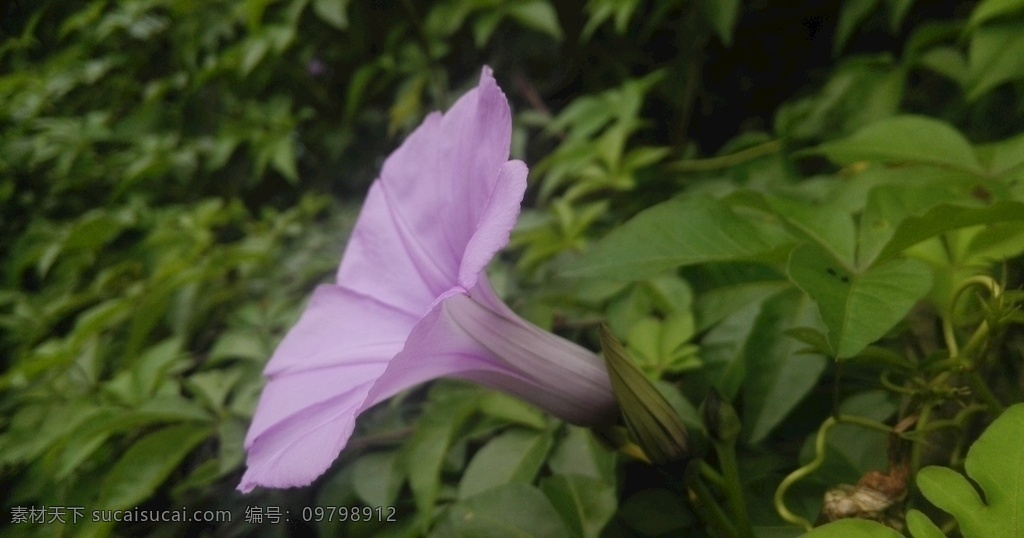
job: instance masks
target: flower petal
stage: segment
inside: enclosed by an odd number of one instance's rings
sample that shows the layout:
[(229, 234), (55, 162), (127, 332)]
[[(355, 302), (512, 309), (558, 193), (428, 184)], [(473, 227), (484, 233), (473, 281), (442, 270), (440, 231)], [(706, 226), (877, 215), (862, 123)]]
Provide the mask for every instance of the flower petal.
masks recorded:
[(402, 349), (406, 337), (420, 317), (420, 313), (407, 312), (373, 297), (353, 290), (346, 286), (322, 285), (316, 288), (310, 301), (296, 325), (292, 327), (276, 349), (264, 372), (271, 380), (287, 373), (305, 371), (344, 364), (371, 362), (386, 362)]
[[(376, 374), (355, 375), (348, 366), (288, 375), (282, 379), (272, 381), (263, 391), (254, 422), (246, 441), (247, 457), (247, 469), (239, 486), (239, 491), (248, 492), (258, 485), (272, 487), (290, 487), (307, 485), (326, 471), (344, 447), (353, 431), (356, 417), (362, 408), (368, 391)], [(269, 421), (260, 417), (279, 407), (302, 408), (283, 419), (264, 424)]]
[(391, 362), (367, 396), (368, 406), (384, 400), (406, 388), (440, 377), (455, 377), (469, 380), (515, 395), (573, 423), (587, 425), (599, 424), (614, 416), (616, 408), (607, 373), (599, 357), (585, 348), (541, 329), (515, 315), (506, 307), (496, 310), (474, 297), (481, 294), (498, 301), (485, 277), (480, 279), (472, 295), (454, 294), (440, 303), (415, 326), (403, 350)]
[(380, 178), (371, 188), (337, 275), (338, 282), (404, 310), (425, 314), (436, 299), (455, 286), (472, 287), (476, 277), (497, 250), (507, 243), (526, 185), (526, 167), (521, 163), (508, 161), (511, 132), (511, 112), (489, 69), (484, 68), (478, 87), (463, 95), (445, 115), (431, 114), (384, 163)]
[(520, 207), (526, 187), (528, 170), (524, 163), (515, 160), (507, 162), (501, 166), (492, 190), (486, 199), (469, 201), (475, 206), (482, 209), (481, 216), (475, 232), (467, 243), (459, 271), (459, 285), (465, 289), (471, 289), (476, 285), (477, 279), (497, 252), (501, 250), (509, 241), (510, 234), (516, 223), (520, 212)]
[(248, 471), (241, 487), (250, 489), (257, 484), (281, 487), (305, 484), (326, 470), (346, 443), (352, 431), (356, 415), (363, 407), (368, 390), (384, 371), (389, 360), (402, 349), (406, 335), (416, 323), (417, 317), (343, 287), (325, 285), (317, 288), (301, 319), (288, 333), (275, 352), (265, 372), (269, 380), (262, 394), (246, 439)]

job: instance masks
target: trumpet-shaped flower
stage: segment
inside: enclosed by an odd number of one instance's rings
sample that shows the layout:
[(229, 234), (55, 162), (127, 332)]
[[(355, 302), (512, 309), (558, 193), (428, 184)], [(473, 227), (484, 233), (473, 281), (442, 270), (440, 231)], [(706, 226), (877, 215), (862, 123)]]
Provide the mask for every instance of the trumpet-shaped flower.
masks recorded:
[(521, 161), (509, 160), (511, 112), (489, 69), (484, 68), (478, 87), (461, 97), (446, 114), (432, 113), (384, 163), (380, 176), (371, 186), (333, 284), (318, 286), (301, 318), (281, 342), (264, 371), (268, 379), (245, 442), (248, 468), (238, 488), (244, 492), (257, 486), (282, 487), (306, 485), (324, 472), (345, 446), (360, 413), (399, 392), (438, 377), (461, 378), (513, 394), (571, 422), (590, 426), (614, 417), (616, 407), (608, 376), (601, 360), (592, 352), (532, 325), (514, 314), (494, 293), (483, 271), (493, 256), (504, 247), (515, 224), (526, 185), (527, 168)]

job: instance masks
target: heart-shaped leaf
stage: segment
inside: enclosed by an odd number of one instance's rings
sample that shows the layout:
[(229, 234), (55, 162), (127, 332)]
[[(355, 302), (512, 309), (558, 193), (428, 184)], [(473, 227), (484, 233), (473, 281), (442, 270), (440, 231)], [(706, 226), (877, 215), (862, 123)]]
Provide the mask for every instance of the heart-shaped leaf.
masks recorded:
[(1017, 404), (1007, 410), (987, 428), (969, 450), (965, 463), (966, 472), (981, 489), (980, 494), (972, 483), (962, 475), (946, 467), (933, 466), (922, 469), (918, 474), (917, 483), (922, 493), (931, 503), (956, 517), (964, 538), (983, 538), (1001, 536), (1024, 536), (1024, 446), (1021, 441), (1024, 430), (1024, 404)]
[(829, 330), (828, 339), (837, 358), (847, 358), (855, 355), (880, 338), (905, 316), (912, 306), (931, 289), (932, 273), (925, 263), (912, 259), (894, 259), (858, 272), (849, 269), (818, 246), (806, 244), (796, 248), (791, 255), (788, 270), (791, 280), (817, 303), (823, 322)]

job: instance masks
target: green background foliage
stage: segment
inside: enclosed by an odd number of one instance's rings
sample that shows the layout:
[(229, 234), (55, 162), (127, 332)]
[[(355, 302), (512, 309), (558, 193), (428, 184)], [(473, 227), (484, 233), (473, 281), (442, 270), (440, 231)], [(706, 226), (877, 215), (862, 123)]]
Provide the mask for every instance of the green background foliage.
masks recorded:
[[(804, 530), (773, 507), (776, 488), (795, 468), (809, 471), (783, 498), (797, 518), (817, 520), (825, 491), (895, 464), (885, 429), (908, 417), (917, 422), (897, 435), (910, 449), (905, 523), (916, 536), (977, 535), (965, 503), (979, 501), (963, 472), (983, 488), (994, 513), (1021, 520), (1021, 505), (992, 499), (1012, 478), (991, 473), (993, 445), (1019, 437), (1022, 385), (1021, 286), (1024, 270), (1024, 5), (1016, 1), (926, 2), (907, 0), (770, 3), (734, 0), (461, 0), (352, 2), (345, 0), (11, 0), (0, 4), (0, 516), (4, 536), (207, 535), (481, 536), (498, 535), (605, 537), (724, 534), (698, 502), (691, 475), (711, 476), (711, 500), (734, 512), (743, 503), (754, 535), (797, 536)], [(444, 109), (474, 83), (484, 64), (492, 66), (515, 111), (512, 155), (530, 164), (530, 189), (509, 248), (489, 270), (499, 293), (525, 318), (596, 350), (602, 321), (688, 426), (693, 460), (707, 466), (656, 470), (510, 397), (449, 380), (412, 390), (362, 415), (350, 445), (329, 472), (307, 489), (234, 491), (244, 466), (243, 438), (263, 384), (262, 367), (317, 283), (331, 280), (362, 197), (388, 152), (431, 110)], [(18, 507), (60, 507), (228, 510), (231, 522), (21, 524), (11, 521)], [(713, 388), (736, 410), (742, 425), (731, 473), (727, 453), (706, 437), (697, 410)], [(395, 507), (394, 523), (322, 517), (313, 507)], [(881, 524), (842, 521), (831, 528), (874, 535)], [(272, 523), (272, 510), (289, 511), (290, 522)], [(264, 523), (245, 522), (245, 514), (267, 514)], [(834, 429), (821, 427), (833, 413), (841, 417)]]

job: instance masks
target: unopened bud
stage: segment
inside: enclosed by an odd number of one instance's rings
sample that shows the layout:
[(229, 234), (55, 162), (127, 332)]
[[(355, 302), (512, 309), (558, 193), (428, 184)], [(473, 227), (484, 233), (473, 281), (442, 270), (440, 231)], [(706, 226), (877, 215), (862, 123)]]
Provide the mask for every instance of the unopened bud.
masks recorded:
[(712, 387), (700, 410), (700, 414), (705, 432), (709, 439), (717, 443), (734, 443), (741, 431), (742, 425), (733, 407), (721, 397), (717, 390)]
[(602, 325), (600, 331), (602, 347), (613, 391), (619, 404), (628, 432), (651, 462), (660, 465), (687, 459), (689, 455), (687, 430), (681, 419), (642, 371), (635, 365), (624, 348), (615, 338), (607, 327)]

